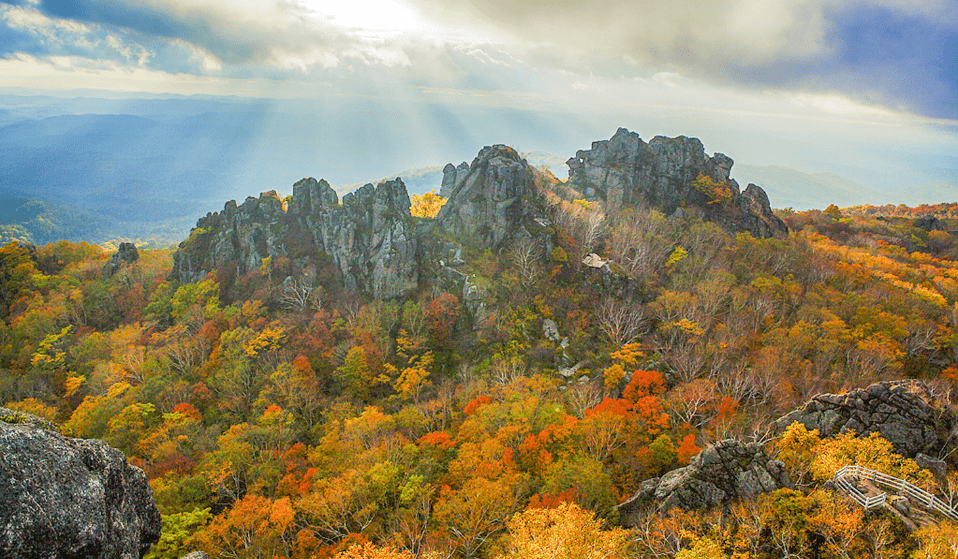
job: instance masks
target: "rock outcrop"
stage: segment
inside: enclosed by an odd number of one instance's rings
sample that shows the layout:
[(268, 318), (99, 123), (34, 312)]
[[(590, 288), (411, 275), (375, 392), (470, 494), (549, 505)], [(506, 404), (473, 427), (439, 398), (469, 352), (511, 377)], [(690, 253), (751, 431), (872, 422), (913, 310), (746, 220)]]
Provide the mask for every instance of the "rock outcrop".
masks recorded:
[(523, 158), (512, 148), (500, 145), (483, 148), (463, 176), (461, 169), (456, 169), (455, 188), (437, 216), (436, 221), (440, 230), (452, 236), (477, 240), (481, 246), (500, 247), (508, 240), (513, 240), (517, 234), (533, 236), (549, 225), (541, 204), (536, 200), (533, 170)]
[(139, 255), (138, 250), (134, 243), (121, 242), (118, 248), (118, 252), (113, 255), (104, 265), (102, 269), (102, 277), (107, 278), (112, 277), (125, 265), (129, 265), (135, 262), (139, 259)]
[(625, 525), (630, 525), (630, 519), (640, 514), (647, 507), (654, 506), (663, 511), (675, 508), (690, 510), (709, 508), (736, 499), (793, 486), (782, 462), (769, 458), (760, 444), (754, 443), (744, 443), (734, 440), (723, 440), (708, 446), (692, 459), (689, 466), (671, 471), (660, 478), (651, 479), (642, 483), (639, 491), (629, 500), (618, 506)]
[[(768, 237), (787, 232), (787, 227), (771, 210), (767, 196), (761, 188), (751, 184), (742, 193), (736, 181), (729, 176), (734, 161), (719, 152), (708, 158), (700, 140), (683, 136), (672, 138), (656, 136), (646, 144), (636, 133), (620, 128), (610, 140), (593, 142), (591, 150), (581, 150), (568, 161), (570, 184), (588, 197), (605, 199), (608, 203), (625, 205), (644, 204), (670, 215), (681, 209), (695, 211), (704, 219), (715, 222), (731, 232), (746, 231), (758, 237)], [(712, 183), (695, 187), (698, 177), (705, 177)]]
[(336, 193), (325, 181), (308, 178), (295, 184), (286, 209), (275, 191), (263, 193), (258, 199), (250, 197), (239, 207), (234, 201), (228, 202), (222, 212), (210, 214), (199, 220), (189, 239), (182, 243), (174, 258), (173, 276), (181, 282), (196, 282), (220, 266), (235, 265), (240, 276), (259, 267), (265, 258), (287, 258), (303, 269), (309, 269), (322, 253), (331, 258), (347, 290), (366, 293), (375, 298), (384, 299), (403, 295), (417, 287), (419, 270), (416, 260), (418, 241), (410, 212), (410, 203), (404, 184), (398, 179), (374, 186), (370, 184), (344, 196), (341, 204)]
[(86, 558), (134, 559), (142, 557), (160, 537), (161, 519), (145, 475), (140, 469), (130, 466), (123, 454), (101, 441), (67, 438), (43, 427), (43, 420), (0, 408), (0, 491), (0, 556), (23, 559)]
[(451, 197), (456, 188), (462, 184), (470, 170), (470, 165), (466, 162), (462, 162), (458, 167), (449, 162), (443, 169), (443, 177), (439, 193), (440, 197), (447, 199)]
[(958, 444), (958, 418), (944, 405), (939, 403), (926, 385), (919, 381), (908, 380), (876, 383), (862, 389), (855, 389), (843, 394), (821, 394), (814, 397), (802, 407), (775, 421), (775, 429), (780, 433), (794, 422), (799, 422), (810, 430), (818, 430), (821, 436), (826, 437), (851, 431), (862, 437), (876, 432), (891, 443), (898, 453), (914, 459), (920, 452), (935, 457), (949, 445)]

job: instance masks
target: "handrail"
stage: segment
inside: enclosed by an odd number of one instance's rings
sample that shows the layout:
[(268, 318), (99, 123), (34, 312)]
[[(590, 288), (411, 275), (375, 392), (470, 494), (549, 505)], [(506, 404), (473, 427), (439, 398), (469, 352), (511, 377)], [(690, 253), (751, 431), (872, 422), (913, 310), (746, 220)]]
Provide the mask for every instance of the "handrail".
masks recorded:
[(884, 504), (886, 500), (886, 493), (871, 497), (867, 497), (845, 478), (850, 477), (868, 479), (876, 484), (906, 495), (926, 507), (954, 520), (958, 520), (958, 512), (932, 494), (902, 479), (892, 476), (854, 464), (850, 464), (843, 467), (836, 472), (833, 480), (839, 488), (860, 505), (867, 509)]

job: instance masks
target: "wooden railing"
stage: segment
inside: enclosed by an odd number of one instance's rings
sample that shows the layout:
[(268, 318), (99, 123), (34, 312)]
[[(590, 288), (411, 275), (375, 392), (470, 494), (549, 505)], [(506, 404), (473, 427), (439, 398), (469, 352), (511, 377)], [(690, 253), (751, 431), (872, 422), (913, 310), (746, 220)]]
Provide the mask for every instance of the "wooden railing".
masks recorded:
[(862, 493), (848, 478), (866, 479), (872, 481), (876, 486), (892, 490), (897, 493), (905, 495), (928, 509), (933, 510), (953, 520), (958, 520), (958, 512), (930, 493), (902, 479), (856, 465), (847, 465), (837, 471), (833, 479), (835, 485), (860, 505), (867, 509), (884, 504), (887, 498), (887, 494), (883, 492), (878, 495), (869, 497)]

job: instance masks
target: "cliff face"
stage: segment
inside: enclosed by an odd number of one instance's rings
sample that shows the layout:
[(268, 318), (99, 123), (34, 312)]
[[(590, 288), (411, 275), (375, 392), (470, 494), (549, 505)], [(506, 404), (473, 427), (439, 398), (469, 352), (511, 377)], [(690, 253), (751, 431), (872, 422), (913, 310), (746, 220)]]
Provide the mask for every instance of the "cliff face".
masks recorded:
[(45, 428), (42, 420), (0, 408), (0, 556), (24, 559), (83, 558), (135, 559), (143, 556), (160, 537), (161, 519), (145, 475), (139, 468), (131, 467), (122, 453), (101, 441), (66, 438)]
[[(591, 150), (581, 150), (568, 161), (570, 184), (589, 197), (599, 197), (614, 205), (646, 204), (670, 216), (677, 211), (695, 211), (704, 219), (715, 222), (731, 232), (747, 231), (756, 236), (767, 237), (788, 231), (786, 225), (772, 213), (766, 194), (760, 187), (751, 184), (741, 193), (738, 185), (729, 175), (734, 161), (719, 152), (711, 157), (707, 156), (700, 140), (683, 136), (672, 138), (656, 136), (646, 144), (636, 133), (620, 128), (610, 140), (593, 142)], [(698, 177), (707, 177), (712, 183), (696, 186)]]
[(389, 298), (403, 295), (418, 286), (418, 269), (416, 258), (418, 242), (413, 228), (409, 199), (401, 179), (374, 186), (370, 184), (344, 196), (341, 205), (335, 191), (325, 182), (309, 178), (296, 183), (287, 209), (274, 191), (261, 194), (259, 198), (248, 198), (240, 207), (231, 201), (219, 212), (200, 219), (190, 238), (181, 245), (174, 258), (173, 276), (182, 282), (198, 281), (220, 266), (235, 264), (239, 275), (257, 269), (265, 258), (287, 258), (303, 269), (308, 269), (317, 255), (323, 252), (331, 258), (346, 288), (352, 291), (366, 292), (376, 298)]
[(447, 202), (439, 212), (436, 221), (440, 230), (454, 237), (464, 237), (478, 240), (482, 246), (497, 247), (521, 232), (523, 228), (535, 230), (536, 225), (541, 226), (545, 218), (541, 205), (535, 198), (534, 175), (532, 168), (511, 148), (500, 144), (483, 149), (469, 167), (468, 173), (456, 168), (454, 187)]

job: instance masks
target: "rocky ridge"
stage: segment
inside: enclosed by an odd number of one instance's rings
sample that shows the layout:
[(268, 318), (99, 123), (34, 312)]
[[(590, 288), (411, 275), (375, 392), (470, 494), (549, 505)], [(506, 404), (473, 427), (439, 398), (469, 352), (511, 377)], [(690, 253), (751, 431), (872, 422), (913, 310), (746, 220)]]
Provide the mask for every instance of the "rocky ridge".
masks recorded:
[(690, 510), (709, 508), (737, 499), (793, 486), (782, 462), (770, 459), (759, 443), (744, 443), (734, 440), (725, 440), (709, 445), (691, 460), (688, 466), (674, 470), (661, 477), (642, 482), (639, 492), (618, 507), (626, 526), (630, 525), (630, 518), (641, 513), (645, 507), (654, 506), (662, 512), (675, 508)]
[(958, 443), (958, 418), (943, 405), (938, 403), (928, 386), (918, 380), (878, 382), (862, 389), (855, 389), (843, 394), (820, 394), (814, 397), (802, 407), (777, 420), (773, 426), (776, 431), (781, 432), (794, 422), (799, 422), (811, 431), (817, 429), (823, 438), (851, 431), (862, 437), (876, 432), (891, 443), (898, 453), (907, 457), (914, 458), (921, 454), (935, 457)]
[[(270, 259), (270, 270), (280, 262), (288, 264), (280, 270), (287, 280), (298, 274), (310, 282), (329, 280), (324, 270), (332, 269), (337, 287), (377, 299), (401, 297), (424, 285), (436, 283), (461, 297), (475, 316), (481, 312), (482, 291), (460, 270), (462, 247), (501, 250), (519, 241), (543, 255), (552, 250), (554, 232), (532, 168), (514, 149), (501, 145), (484, 147), (471, 164), (445, 166), (441, 194), (449, 199), (432, 222), (420, 222), (411, 216), (409, 196), (401, 179), (366, 185), (342, 198), (323, 180), (304, 179), (295, 184), (292, 195), (283, 200), (272, 190), (242, 203), (228, 202), (223, 210), (203, 217), (174, 256), (173, 278), (182, 283), (197, 282), (213, 271), (221, 283), (235, 283)], [(720, 154), (706, 158), (701, 142), (693, 138), (656, 138), (647, 144), (636, 135), (621, 128), (610, 141), (598, 142), (569, 161), (571, 181), (587, 192), (621, 204), (651, 204), (670, 213), (692, 210), (730, 230), (746, 230), (763, 237), (785, 231), (785, 225), (772, 214), (764, 191), (751, 185), (743, 194), (729, 177), (732, 160)], [(692, 184), (702, 174), (734, 190), (734, 196), (720, 204), (710, 204)]]
[[(591, 150), (579, 150), (575, 157), (568, 159), (569, 183), (589, 198), (601, 198), (611, 204), (624, 206), (646, 204), (668, 215), (693, 211), (706, 220), (715, 222), (731, 232), (746, 231), (757, 237), (768, 237), (787, 232), (787, 226), (772, 212), (766, 193), (759, 187), (750, 183), (743, 193), (736, 181), (729, 176), (734, 161), (720, 152), (708, 157), (700, 140), (683, 136), (672, 138), (657, 136), (647, 143), (635, 133), (620, 127), (610, 140), (593, 142)], [(721, 189), (721, 198), (695, 187), (694, 182), (701, 176), (707, 177)]]
[(122, 453), (101, 441), (68, 438), (46, 428), (49, 424), (38, 418), (0, 407), (0, 556), (24, 559), (85, 558), (133, 559), (142, 557), (160, 537), (161, 519), (145, 475), (139, 468), (130, 466)]
[(235, 266), (237, 275), (241, 276), (260, 267), (264, 259), (289, 259), (309, 275), (316, 275), (315, 262), (321, 253), (329, 256), (347, 289), (367, 293), (376, 298), (384, 299), (403, 295), (418, 286), (417, 245), (409, 199), (401, 179), (385, 182), (376, 186), (369, 184), (344, 196), (341, 204), (336, 193), (326, 181), (309, 178), (295, 183), (292, 196), (284, 202), (274, 191), (264, 193), (258, 198), (250, 197), (239, 207), (233, 200), (227, 203), (222, 212), (212, 213), (199, 220), (189, 239), (182, 244), (174, 257), (173, 277), (184, 283), (197, 281), (218, 268)]

